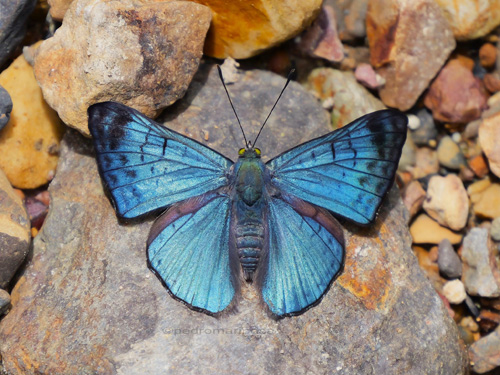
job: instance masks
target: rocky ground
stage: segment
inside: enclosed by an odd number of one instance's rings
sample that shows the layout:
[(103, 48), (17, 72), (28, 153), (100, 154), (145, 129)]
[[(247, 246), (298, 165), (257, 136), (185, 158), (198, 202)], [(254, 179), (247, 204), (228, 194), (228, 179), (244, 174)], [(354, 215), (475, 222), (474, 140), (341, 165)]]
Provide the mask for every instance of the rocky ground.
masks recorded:
[[(492, 374), (500, 370), (500, 70), (499, 45), (500, 6), (494, 2), (433, 0), (261, 0), (256, 2), (108, 0), (14, 0), (0, 12), (0, 282), (0, 374), (103, 374), (194, 373), (204, 366), (212, 373), (300, 373), (465, 374)], [(390, 106), (408, 114), (409, 130), (394, 187), (371, 228), (360, 228), (345, 222), (346, 267), (321, 304), (298, 317), (275, 321), (264, 315), (252, 288), (245, 288), (239, 312), (218, 320), (191, 311), (169, 297), (145, 264), (145, 242), (151, 219), (128, 226), (118, 221), (99, 179), (89, 135), (86, 110), (93, 103), (112, 100), (127, 104), (235, 159), (243, 140), (213, 65), (222, 63), (228, 87), (247, 133), (254, 136), (293, 66), (298, 73), (271, 118), (260, 145), (267, 159), (297, 144), (347, 124), (364, 114)]]

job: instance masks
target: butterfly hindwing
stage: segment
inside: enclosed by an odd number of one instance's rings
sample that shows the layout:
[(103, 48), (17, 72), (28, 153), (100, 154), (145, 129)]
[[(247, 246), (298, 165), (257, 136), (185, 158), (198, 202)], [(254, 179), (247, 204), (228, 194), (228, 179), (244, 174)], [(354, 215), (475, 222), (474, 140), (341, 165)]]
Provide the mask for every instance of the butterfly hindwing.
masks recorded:
[(237, 273), (239, 265), (238, 260), (230, 258), (235, 253), (229, 251), (230, 203), (229, 197), (213, 193), (209, 193), (202, 196), (189, 199), (173, 206), (157, 219), (151, 230), (148, 242), (148, 257), (149, 265), (172, 294), (192, 308), (200, 310), (210, 314), (218, 314), (230, 305), (239, 288)]
[(327, 211), (291, 196), (284, 195), (279, 198), (269, 198), (267, 220), (268, 226), (268, 243), (265, 255), (261, 262), (262, 268), (259, 272), (258, 284), (262, 292), (262, 296), (272, 313), (279, 317), (297, 315), (318, 303), (342, 268), (344, 263), (344, 241), (342, 229), (338, 223)]
[(181, 135), (156, 123), (130, 107), (115, 102), (105, 102), (89, 106), (89, 129), (93, 137), (100, 173), (112, 196), (118, 215), (125, 218), (133, 218), (163, 208), (172, 204), (216, 189), (227, 184), (227, 170), (233, 164), (229, 159), (191, 139)]
[(285, 152), (267, 163), (272, 175), (271, 181), (278, 189), (320, 206), (360, 224), (367, 224), (372, 222), (383, 198), (392, 185), (407, 132), (407, 116), (398, 111), (392, 110), (383, 110), (366, 115), (339, 129), (321, 137), (305, 143)]

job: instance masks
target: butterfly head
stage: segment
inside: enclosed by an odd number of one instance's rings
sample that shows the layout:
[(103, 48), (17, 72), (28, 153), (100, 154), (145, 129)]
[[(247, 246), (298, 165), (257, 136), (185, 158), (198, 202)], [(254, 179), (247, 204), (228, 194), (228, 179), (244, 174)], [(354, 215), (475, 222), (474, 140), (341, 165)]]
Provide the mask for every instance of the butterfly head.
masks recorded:
[(261, 153), (260, 149), (256, 148), (241, 148), (238, 153), (239, 154), (239, 158), (259, 158), (261, 157)]

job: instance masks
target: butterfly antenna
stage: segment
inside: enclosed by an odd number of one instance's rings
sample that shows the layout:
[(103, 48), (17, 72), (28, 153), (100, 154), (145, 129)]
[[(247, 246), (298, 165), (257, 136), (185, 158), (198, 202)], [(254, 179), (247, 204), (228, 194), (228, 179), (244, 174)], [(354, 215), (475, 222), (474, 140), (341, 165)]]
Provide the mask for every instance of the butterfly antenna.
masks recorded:
[(236, 111), (234, 106), (232, 102), (228, 91), (223, 78), (222, 71), (219, 65), (217, 65), (217, 67), (221, 81), (225, 90), (230, 103), (234, 113), (236, 117), (241, 130), (244, 138), (245, 143), (245, 147), (248, 148), (248, 143), (239, 118)]
[(279, 96), (273, 106), (267, 117), (261, 127), (253, 143), (252, 149), (253, 148), (254, 148), (257, 141), (264, 127), (281, 97), (286, 88), (291, 80), (295, 72), (295, 68), (291, 69), (288, 75), (286, 84), (284, 86)]

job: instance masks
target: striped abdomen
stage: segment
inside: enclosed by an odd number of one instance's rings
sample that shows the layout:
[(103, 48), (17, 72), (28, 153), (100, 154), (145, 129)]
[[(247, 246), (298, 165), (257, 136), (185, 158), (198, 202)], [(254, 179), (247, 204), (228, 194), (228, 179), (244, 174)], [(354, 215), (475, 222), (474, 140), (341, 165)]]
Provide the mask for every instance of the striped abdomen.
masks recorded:
[(264, 229), (261, 222), (250, 222), (248, 223), (238, 223), (236, 227), (236, 245), (240, 262), (244, 271), (245, 279), (251, 280), (254, 272), (256, 271), (259, 261), (261, 252), (264, 245)]

